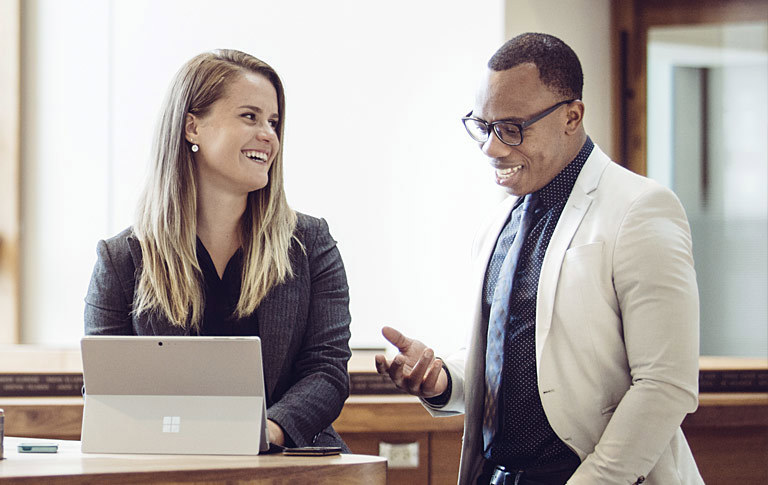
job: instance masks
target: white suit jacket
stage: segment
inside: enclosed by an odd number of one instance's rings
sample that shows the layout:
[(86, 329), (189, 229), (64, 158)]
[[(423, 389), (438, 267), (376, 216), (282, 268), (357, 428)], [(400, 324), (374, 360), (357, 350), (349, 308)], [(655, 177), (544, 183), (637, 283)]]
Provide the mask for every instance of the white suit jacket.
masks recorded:
[[(536, 354), (540, 399), (552, 429), (583, 461), (568, 484), (703, 484), (680, 426), (685, 415), (696, 410), (698, 393), (699, 307), (688, 222), (680, 202), (670, 190), (615, 164), (595, 145), (576, 182), (551, 239), (541, 268), (536, 307)], [(459, 478), (460, 485), (473, 485), (482, 468), (482, 426), (487, 323), (481, 316), (482, 289), (486, 268), (500, 232), (517, 198), (507, 197), (477, 236), (473, 251), (473, 323), (467, 349), (445, 359), (454, 385), (449, 402), (440, 409), (424, 404), (435, 417), (465, 413), (465, 426)]]

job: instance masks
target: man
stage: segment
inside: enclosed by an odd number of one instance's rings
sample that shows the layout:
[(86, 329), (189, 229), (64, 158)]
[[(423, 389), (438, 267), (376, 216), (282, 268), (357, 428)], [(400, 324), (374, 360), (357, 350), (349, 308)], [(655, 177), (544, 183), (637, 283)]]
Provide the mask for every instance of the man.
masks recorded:
[(472, 112), (463, 119), (468, 132), (476, 140), (494, 168), (497, 183), (512, 194), (498, 207), (477, 237), (473, 253), (476, 275), (474, 321), (467, 350), (442, 361), (425, 345), (385, 326), (382, 334), (401, 351), (391, 362), (377, 355), (377, 371), (388, 374), (397, 386), (420, 397), (433, 416), (466, 413), (459, 484), (682, 484), (703, 483), (679, 425), (697, 407), (698, 353), (698, 300), (688, 222), (679, 201), (671, 191), (612, 162), (587, 136), (583, 125), (582, 72), (578, 58), (566, 44), (551, 35), (526, 33), (508, 41), (490, 60)]

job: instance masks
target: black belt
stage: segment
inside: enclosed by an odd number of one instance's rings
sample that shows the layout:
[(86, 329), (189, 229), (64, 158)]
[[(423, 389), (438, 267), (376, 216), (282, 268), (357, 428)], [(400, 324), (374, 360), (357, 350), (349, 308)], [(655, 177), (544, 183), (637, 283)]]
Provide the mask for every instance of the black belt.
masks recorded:
[(520, 469), (496, 465), (486, 460), (483, 475), (478, 483), (493, 485), (517, 485), (540, 484), (565, 484), (570, 477), (579, 465), (581, 461), (574, 455), (567, 459), (541, 466), (538, 466), (526, 469)]

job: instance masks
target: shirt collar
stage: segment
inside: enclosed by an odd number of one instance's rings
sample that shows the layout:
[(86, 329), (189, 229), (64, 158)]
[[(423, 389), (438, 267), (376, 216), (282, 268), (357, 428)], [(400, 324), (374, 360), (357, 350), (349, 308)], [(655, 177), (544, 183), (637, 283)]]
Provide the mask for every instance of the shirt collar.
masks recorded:
[(576, 157), (552, 180), (545, 186), (538, 191), (540, 205), (546, 207), (552, 207), (559, 204), (565, 204), (586, 161), (594, 148), (594, 144), (589, 135)]

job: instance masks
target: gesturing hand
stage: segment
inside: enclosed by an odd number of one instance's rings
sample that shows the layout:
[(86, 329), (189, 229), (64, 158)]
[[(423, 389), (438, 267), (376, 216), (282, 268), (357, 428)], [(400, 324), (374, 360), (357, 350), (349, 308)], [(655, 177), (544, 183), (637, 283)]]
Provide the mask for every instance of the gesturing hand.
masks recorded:
[(394, 328), (384, 326), (382, 330), (383, 336), (390, 342), (398, 348), (399, 352), (389, 363), (383, 354), (374, 356), (378, 374), (387, 374), (397, 387), (411, 394), (424, 398), (434, 397), (443, 393), (447, 388), (447, 376), (442, 367), (442, 361), (435, 358), (433, 350), (418, 340), (410, 339)]

